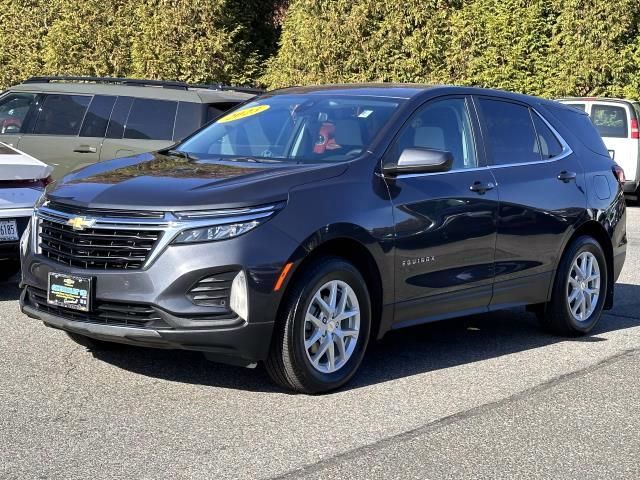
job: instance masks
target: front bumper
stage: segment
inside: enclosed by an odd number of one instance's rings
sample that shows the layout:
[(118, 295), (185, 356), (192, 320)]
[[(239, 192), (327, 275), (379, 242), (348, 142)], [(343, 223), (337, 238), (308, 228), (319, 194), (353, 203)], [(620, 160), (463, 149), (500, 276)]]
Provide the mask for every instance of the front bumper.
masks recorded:
[[(21, 305), (23, 313), (50, 326), (101, 340), (151, 347), (193, 350), (205, 352), (209, 358), (227, 363), (247, 364), (266, 359), (269, 350), (272, 332), (282, 293), (272, 291), (282, 268), (298, 245), (268, 222), (248, 234), (226, 241), (188, 245), (171, 245), (162, 252), (150, 266), (139, 270), (87, 270), (56, 262), (33, 252), (30, 244), (22, 260), (23, 273)], [(33, 301), (32, 292), (46, 292), (50, 272), (94, 277), (94, 303), (96, 309), (105, 304), (126, 305), (149, 307), (160, 320), (147, 323), (143, 327), (105, 322), (96, 312), (83, 316), (66, 309), (47, 309), (46, 303)], [(248, 287), (249, 316), (245, 321), (231, 312), (221, 313), (220, 308), (197, 305), (186, 294), (200, 280), (221, 271), (245, 271)]]

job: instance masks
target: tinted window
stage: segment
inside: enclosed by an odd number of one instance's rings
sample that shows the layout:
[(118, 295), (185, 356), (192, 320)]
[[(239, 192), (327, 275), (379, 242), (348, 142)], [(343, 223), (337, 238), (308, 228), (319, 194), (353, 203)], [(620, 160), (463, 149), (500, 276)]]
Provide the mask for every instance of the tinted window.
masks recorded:
[(133, 101), (133, 97), (118, 97), (112, 112), (107, 131), (107, 138), (111, 138), (118, 139), (122, 138), (124, 131), (124, 127)]
[(205, 107), (201, 104), (189, 102), (179, 102), (175, 125), (174, 140), (181, 140), (195, 131), (203, 125), (205, 113)]
[(432, 102), (428, 104), (415, 114), (401, 134), (396, 145), (396, 151), (398, 155), (406, 148), (427, 148), (448, 151), (454, 156), (453, 169), (461, 169), (477, 167), (477, 163), (472, 131), (466, 100), (462, 98), (456, 98)]
[(135, 98), (125, 126), (124, 138), (135, 139), (170, 140), (173, 138), (173, 132), (176, 115), (177, 102), (158, 100)]
[(609, 154), (600, 136), (587, 115), (575, 109), (569, 108), (562, 106), (552, 106), (548, 104), (544, 107), (556, 118), (589, 149), (596, 153), (609, 157)]
[(545, 122), (534, 112), (532, 112), (532, 116), (538, 140), (539, 147), (539, 151), (543, 159), (549, 159), (557, 156), (561, 154), (563, 149), (561, 144), (553, 132), (549, 128)]
[(39, 113), (33, 133), (37, 134), (58, 135), (78, 135), (80, 128), (88, 106), (91, 101), (92, 97), (88, 96), (70, 95), (51, 94), (46, 96)]
[(532, 122), (532, 118), (528, 107), (512, 103), (497, 100), (479, 99), (483, 115), (487, 137), (486, 140), (489, 151), (494, 164), (498, 165), (524, 163), (541, 160), (536, 133)]
[(13, 134), (21, 132), (24, 120), (32, 104), (34, 103), (36, 94), (24, 93), (26, 94), (8, 94), (0, 99), (0, 134)]
[(105, 137), (107, 126), (117, 97), (109, 96), (95, 96), (92, 101), (85, 117), (81, 131), (79, 136), (86, 137)]
[(626, 138), (628, 134), (627, 112), (626, 108), (619, 106), (604, 105), (594, 104), (591, 113), (591, 118), (598, 131), (602, 137)]

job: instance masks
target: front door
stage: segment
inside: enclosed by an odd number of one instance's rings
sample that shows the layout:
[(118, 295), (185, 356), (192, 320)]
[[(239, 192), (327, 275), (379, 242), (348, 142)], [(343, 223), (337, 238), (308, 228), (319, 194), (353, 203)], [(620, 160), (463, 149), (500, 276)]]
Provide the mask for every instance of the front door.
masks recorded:
[(465, 97), (447, 97), (429, 102), (419, 109), (407, 123), (390, 152), (390, 156), (398, 156), (403, 149), (412, 147), (437, 149), (452, 152), (454, 163), (450, 172), (400, 175), (388, 181), (393, 207), (396, 233), (395, 244), (396, 309), (395, 322), (397, 327), (468, 313), (486, 311), (491, 298), (498, 203), (497, 185), (490, 171), (484, 167), (482, 157), (476, 146), (478, 128), (475, 114), (469, 99)]
[(20, 139), (24, 130), (27, 126), (29, 118), (36, 109), (38, 95), (34, 93), (18, 92), (10, 92), (0, 97), (0, 141), (12, 147), (17, 148)]

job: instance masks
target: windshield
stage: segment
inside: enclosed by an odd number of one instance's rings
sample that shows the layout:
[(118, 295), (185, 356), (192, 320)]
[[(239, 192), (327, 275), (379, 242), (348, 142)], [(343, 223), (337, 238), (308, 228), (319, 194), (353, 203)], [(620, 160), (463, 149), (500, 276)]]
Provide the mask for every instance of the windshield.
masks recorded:
[(214, 157), (249, 159), (257, 161), (288, 161), (309, 163), (346, 161), (355, 158), (363, 153), (400, 104), (400, 100), (377, 97), (319, 94), (315, 95), (296, 94), (268, 97), (249, 103), (222, 117), (180, 145), (177, 149), (199, 159)]

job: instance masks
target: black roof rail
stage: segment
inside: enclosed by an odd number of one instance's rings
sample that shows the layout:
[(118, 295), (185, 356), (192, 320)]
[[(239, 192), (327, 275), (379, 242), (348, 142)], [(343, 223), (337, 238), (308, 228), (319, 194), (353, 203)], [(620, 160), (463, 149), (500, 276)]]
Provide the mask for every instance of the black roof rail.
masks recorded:
[(189, 87), (194, 88), (198, 88), (214, 90), (227, 91), (235, 91), (239, 92), (256, 94), (256, 95), (264, 93), (267, 90), (259, 88), (240, 86), (236, 86), (221, 84), (190, 84)]
[(177, 81), (150, 80), (129, 78), (107, 77), (75, 76), (39, 76), (29, 78), (23, 82), (23, 84), (38, 83), (65, 82), (74, 82), (108, 83), (135, 86), (150, 86), (175, 89), (181, 89), (198, 88), (225, 91), (235, 91), (256, 94), (263, 94), (265, 90), (257, 88), (225, 85), (223, 84), (189, 84), (185, 82)]
[(151, 80), (128, 78), (106, 77), (72, 76), (39, 76), (29, 78), (23, 82), (23, 84), (36, 83), (45, 83), (70, 81), (79, 82), (108, 83), (135, 86), (150, 86), (175, 89), (182, 89), (186, 90), (190, 87), (186, 82), (173, 81)]

